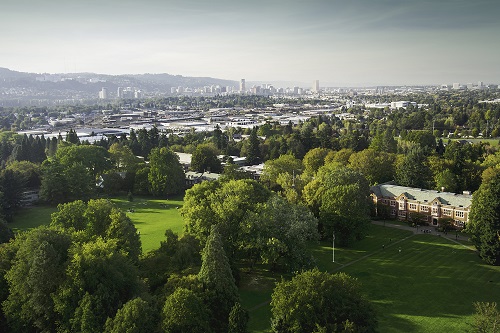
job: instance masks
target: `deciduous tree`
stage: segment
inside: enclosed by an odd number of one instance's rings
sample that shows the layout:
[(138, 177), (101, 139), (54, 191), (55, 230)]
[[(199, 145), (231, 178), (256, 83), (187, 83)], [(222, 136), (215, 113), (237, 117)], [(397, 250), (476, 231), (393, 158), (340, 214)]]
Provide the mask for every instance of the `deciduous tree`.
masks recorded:
[(165, 147), (152, 149), (149, 157), (150, 161), (150, 168), (148, 178), (150, 185), (150, 189), (153, 195), (158, 196), (166, 196), (179, 193), (185, 188), (185, 175), (182, 166), (179, 161), (179, 157), (172, 151)]
[(346, 331), (359, 332), (375, 332), (377, 327), (377, 321), (373, 307), (363, 296), (360, 289), (360, 285), (357, 280), (344, 273), (331, 274), (314, 269), (297, 274), (289, 281), (282, 281), (277, 284), (273, 292), (271, 301), (272, 321), (272, 332), (342, 332)]
[(140, 298), (134, 298), (126, 303), (118, 310), (113, 318), (108, 318), (105, 324), (104, 333), (131, 333), (154, 332), (156, 328), (154, 321), (153, 310), (149, 304), (144, 300)]
[(167, 297), (163, 309), (163, 319), (162, 326), (165, 333), (182, 333), (186, 332), (201, 333), (206, 333), (213, 332), (209, 324), (210, 320), (209, 313), (203, 303), (201, 298), (194, 292), (188, 289), (182, 288), (177, 288), (175, 292)]
[(362, 238), (366, 226), (369, 222), (368, 220), (370, 209), (369, 188), (367, 180), (358, 172), (349, 168), (336, 163), (330, 163), (320, 168), (315, 178), (310, 183), (305, 186), (303, 193), (304, 200), (316, 216), (319, 217), (320, 225), (320, 231), (323, 237), (329, 237), (334, 231), (338, 239), (340, 244), (347, 245), (351, 244), (354, 240)]
[(197, 146), (192, 156), (191, 165), (191, 169), (198, 172), (207, 172), (220, 173), (222, 170), (222, 165), (220, 161), (217, 157), (219, 153), (216, 147), (211, 144), (202, 144)]

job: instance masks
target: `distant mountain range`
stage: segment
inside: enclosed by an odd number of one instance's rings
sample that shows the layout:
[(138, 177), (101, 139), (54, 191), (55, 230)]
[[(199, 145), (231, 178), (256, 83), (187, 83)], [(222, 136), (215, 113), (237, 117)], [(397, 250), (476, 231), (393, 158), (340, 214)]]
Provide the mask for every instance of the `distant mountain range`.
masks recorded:
[(224, 86), (233, 86), (237, 87), (239, 83), (235, 81), (206, 77), (187, 77), (179, 75), (161, 74), (135, 74), (109, 75), (93, 73), (60, 73), (56, 74), (42, 73), (28, 73), (15, 71), (5, 68), (0, 68), (0, 100), (9, 100), (46, 99), (50, 100), (59, 99), (96, 99), (99, 92), (103, 87), (107, 88), (111, 95), (116, 93), (118, 87), (131, 87), (149, 94), (159, 93), (157, 94), (169, 93), (171, 88), (178, 86), (196, 88), (215, 85)]

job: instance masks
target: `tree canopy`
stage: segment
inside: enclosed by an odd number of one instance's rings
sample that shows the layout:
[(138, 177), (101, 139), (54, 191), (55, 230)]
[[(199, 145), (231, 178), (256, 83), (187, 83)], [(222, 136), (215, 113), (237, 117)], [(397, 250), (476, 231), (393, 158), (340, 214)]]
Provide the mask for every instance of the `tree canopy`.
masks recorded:
[(179, 161), (179, 157), (172, 151), (165, 147), (161, 148), (156, 148), (152, 149), (148, 159), (150, 159), (148, 179), (150, 184), (150, 189), (153, 195), (158, 196), (166, 196), (179, 193), (185, 188), (185, 176), (183, 168)]
[(500, 265), (500, 169), (496, 168), (489, 172), (480, 187), (473, 195), (469, 218), (469, 221), (466, 226), (466, 230), (471, 233), (471, 240), (477, 248), (482, 259), (490, 264)]
[(272, 323), (272, 332), (375, 332), (377, 327), (377, 320), (373, 307), (362, 295), (359, 282), (355, 279), (344, 273), (331, 274), (314, 269), (297, 274), (289, 281), (282, 281), (277, 284), (273, 292), (271, 301)]

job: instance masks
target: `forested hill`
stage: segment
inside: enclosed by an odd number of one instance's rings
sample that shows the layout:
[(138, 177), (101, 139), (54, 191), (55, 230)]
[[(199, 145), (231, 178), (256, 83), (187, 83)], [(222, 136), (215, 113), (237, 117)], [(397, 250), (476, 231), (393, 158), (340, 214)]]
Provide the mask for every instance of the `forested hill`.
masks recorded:
[(96, 97), (99, 91), (105, 86), (110, 91), (114, 91), (119, 87), (132, 87), (150, 92), (157, 91), (170, 91), (170, 88), (179, 86), (200, 87), (213, 85), (228, 86), (237, 86), (238, 82), (234, 81), (207, 77), (187, 77), (179, 75), (164, 74), (135, 74), (111, 75), (92, 73), (59, 73), (55, 74), (43, 73), (27, 73), (15, 71), (4, 68), (0, 68), (0, 88), (3, 93), (0, 95), (13, 95), (26, 96), (27, 92), (34, 96), (61, 96), (62, 92), (75, 96), (91, 94), (91, 96)]

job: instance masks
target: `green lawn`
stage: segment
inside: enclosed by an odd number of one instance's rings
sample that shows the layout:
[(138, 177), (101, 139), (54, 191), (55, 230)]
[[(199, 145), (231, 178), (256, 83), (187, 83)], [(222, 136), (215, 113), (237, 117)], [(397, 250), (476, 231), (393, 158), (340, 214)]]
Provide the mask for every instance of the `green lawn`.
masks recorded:
[[(371, 225), (369, 235), (350, 249), (335, 248), (335, 263), (333, 263), (332, 243), (323, 243), (312, 245), (311, 249), (318, 261), (317, 265), (322, 270), (333, 272), (345, 272), (359, 279), (363, 286), (364, 292), (374, 305), (378, 314), (380, 332), (463, 332), (468, 328), (467, 324), (474, 310), (472, 303), (476, 301), (498, 301), (500, 297), (500, 267), (484, 265), (475, 253), (465, 246), (435, 235), (420, 234), (413, 236), (411, 232), (387, 227)], [(250, 307), (256, 303), (270, 300), (272, 289), (267, 289), (267, 282), (257, 293), (243, 284), (241, 295), (250, 312), (249, 328), (251, 332), (268, 332), (269, 326), (270, 306)]]
[[(496, 146), (499, 145), (500, 141), (500, 138), (466, 138), (465, 140), (469, 141), (473, 143), (480, 143), (478, 142), (488, 143), (492, 146)], [(453, 141), (464, 140), (461, 138), (455, 138), (453, 139), (450, 140)], [(446, 143), (448, 140), (448, 138), (442, 138), (443, 141), (446, 145)]]
[(57, 207), (38, 205), (26, 207), (19, 210), (14, 217), (14, 221), (8, 225), (15, 231), (21, 231), (30, 229), (35, 228), (42, 225), (48, 225), (50, 222), (51, 214), (57, 210)]
[[(140, 233), (143, 251), (146, 252), (159, 247), (160, 243), (164, 238), (165, 230), (172, 229), (175, 233), (182, 234), (184, 224), (178, 208), (182, 207), (183, 203), (182, 197), (175, 197), (171, 199), (155, 199), (144, 197), (136, 197), (131, 203), (124, 197), (110, 199), (128, 215)], [(50, 223), (50, 215), (57, 210), (56, 207), (40, 205), (21, 209), (9, 226), (16, 231), (26, 230)]]
[(111, 199), (117, 206), (123, 210), (132, 221), (140, 233), (143, 251), (146, 252), (159, 247), (160, 243), (164, 238), (165, 230), (170, 229), (179, 235), (183, 233), (184, 223), (178, 209), (183, 205), (182, 197), (176, 197), (168, 200), (162, 199), (140, 198), (134, 198), (134, 201), (130, 202), (125, 197), (121, 198)]

